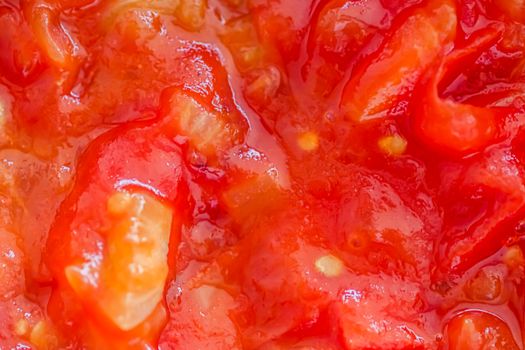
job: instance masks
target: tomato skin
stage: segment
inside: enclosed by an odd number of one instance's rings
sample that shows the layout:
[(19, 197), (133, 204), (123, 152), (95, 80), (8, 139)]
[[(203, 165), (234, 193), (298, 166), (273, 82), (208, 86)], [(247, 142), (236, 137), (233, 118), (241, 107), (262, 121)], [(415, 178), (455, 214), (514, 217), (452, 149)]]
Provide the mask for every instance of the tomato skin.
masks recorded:
[[(497, 128), (495, 124), (496, 114), (492, 111), (475, 107), (459, 106), (447, 102), (439, 104), (427, 101), (422, 102), (421, 110), (416, 113), (421, 119), (416, 128), (421, 130), (421, 137), (435, 149), (439, 150), (440, 152), (463, 155), (478, 151), (489, 144), (493, 142), (497, 133)], [(426, 117), (431, 115), (436, 117)]]

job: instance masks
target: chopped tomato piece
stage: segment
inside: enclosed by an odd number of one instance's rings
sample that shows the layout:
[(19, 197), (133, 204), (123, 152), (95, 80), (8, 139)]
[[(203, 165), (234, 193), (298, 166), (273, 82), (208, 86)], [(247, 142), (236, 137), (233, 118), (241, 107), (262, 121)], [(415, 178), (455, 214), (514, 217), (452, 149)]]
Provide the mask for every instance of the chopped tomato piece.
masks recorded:
[[(121, 332), (131, 332), (131, 340), (134, 332), (147, 332), (142, 336), (154, 340), (163, 320), (148, 321), (158, 319), (158, 307), (162, 308), (163, 293), (169, 269), (168, 252), (179, 239), (177, 227), (171, 224), (179, 221), (182, 214), (175, 210), (179, 196), (181, 165), (179, 149), (154, 126), (138, 126), (121, 133), (104, 134), (86, 154), (80, 179), (60, 210), (50, 235), (46, 259), (60, 282), (58, 293), (67, 293), (71, 289), (76, 297), (63, 299), (61, 303), (80, 302), (89, 314), (83, 324), (94, 324), (96, 328), (112, 327)], [(68, 305), (67, 309), (76, 310), (75, 305)], [(156, 167), (146, 167), (151, 161)], [(147, 322), (146, 328), (136, 328)], [(155, 192), (151, 192), (151, 186), (155, 186)]]
[(44, 68), (43, 58), (35, 37), (31, 32), (27, 23), (20, 18), (20, 15), (8, 7), (0, 6), (0, 26), (3, 30), (0, 34), (0, 74), (5, 76), (12, 82), (25, 85), (33, 81)]
[(384, 117), (401, 97), (411, 93), (417, 80), (421, 74), (444, 50), (454, 39), (456, 27), (456, 12), (452, 1), (434, 1), (429, 2), (424, 8), (416, 10), (407, 17), (405, 21), (399, 24), (391, 37), (386, 39), (376, 53), (366, 60), (362, 62), (344, 88), (341, 104), (341, 108), (348, 119), (358, 122)]
[(387, 15), (387, 11), (381, 5), (380, 1), (375, 1), (357, 2), (346, 0), (330, 0), (322, 9), (319, 14), (315, 28), (315, 32), (314, 37), (321, 54), (329, 61), (339, 63), (343, 68), (356, 52), (365, 45), (376, 31), (384, 26), (382, 22)]
[[(451, 198), (454, 202), (445, 201), (450, 208), (445, 219), (446, 224), (443, 230), (442, 250), (440, 254), (440, 268), (449, 271), (455, 271), (461, 273), (481, 259), (495, 253), (501, 243), (512, 237), (513, 233), (501, 228), (521, 216), (525, 207), (525, 186), (522, 175), (522, 169), (513, 161), (503, 161), (509, 156), (504, 150), (487, 154), (485, 158), (469, 166), (462, 167), (457, 171), (447, 173), (443, 182), (445, 188), (452, 185), (459, 186), (463, 189), (464, 196)], [(443, 196), (451, 196), (451, 192), (445, 192)]]
[(250, 79), (251, 80), (246, 87), (246, 96), (255, 106), (261, 106), (269, 102), (276, 96), (281, 84), (281, 73), (277, 67), (273, 66), (268, 66), (268, 67), (259, 69), (252, 71)]
[(252, 9), (257, 29), (263, 43), (269, 45), (280, 54), (282, 60), (288, 62), (298, 57), (301, 41), (304, 37), (308, 24), (311, 11), (314, 5), (314, 1), (310, 0), (285, 0), (267, 1), (256, 0), (250, 2), (249, 5)]
[(224, 193), (223, 198), (225, 204), (229, 212), (238, 222), (242, 222), (246, 220), (254, 213), (261, 213), (276, 210), (285, 202), (285, 195), (273, 176), (266, 174), (251, 177), (231, 187)]
[(339, 348), (335, 343), (329, 340), (324, 339), (320, 338), (311, 338), (307, 339), (304, 339), (300, 341), (291, 341), (273, 342), (266, 344), (261, 347), (261, 350), (335, 350)]
[(502, 349), (515, 350), (519, 349), (512, 333), (507, 324), (495, 316), (488, 313), (477, 311), (467, 311), (455, 317), (448, 323), (447, 329), (450, 350), (471, 350), (494, 349)]
[(56, 4), (60, 9), (78, 8), (83, 6), (87, 6), (92, 4), (96, 1), (94, 0), (47, 0), (47, 2), (51, 4)]
[(465, 48), (454, 52), (445, 57), (439, 67), (430, 71), (424, 79), (420, 91), (426, 91), (426, 94), (416, 94), (414, 101), (416, 105), (414, 120), (416, 129), (425, 143), (442, 152), (446, 152), (463, 154), (477, 151), (495, 141), (498, 134), (498, 121), (506, 110), (494, 108), (484, 108), (458, 103), (439, 97), (439, 86), (450, 70), (460, 69), (459, 65), (467, 63), (469, 58), (476, 57), (480, 52), (493, 44), (499, 37), (500, 33), (496, 30), (489, 30), (476, 38)]
[(39, 44), (50, 62), (60, 68), (69, 71), (74, 71), (78, 69), (80, 55), (84, 55), (84, 50), (81, 44), (74, 39), (72, 34), (60, 23), (60, 17), (58, 9), (41, 4), (35, 3), (30, 10), (32, 19), (31, 23)]
[(207, 4), (207, 0), (180, 0), (178, 6), (176, 7), (174, 12), (180, 23), (183, 27), (189, 30), (194, 31), (201, 29), (204, 24), (205, 19), (205, 15)]
[[(107, 208), (108, 214), (114, 222), (106, 233), (107, 253), (103, 256), (98, 272), (90, 262), (79, 265), (74, 264), (66, 267), (64, 272), (68, 282), (81, 298), (92, 299), (110, 320), (119, 328), (125, 331), (132, 329), (148, 318), (162, 300), (162, 295), (168, 272), (168, 248), (173, 214), (170, 209), (148, 194), (124, 192), (113, 193), (108, 199)], [(94, 274), (100, 274), (98, 282), (94, 278)]]
[[(156, 11), (156, 13), (161, 13), (165, 14), (174, 13), (179, 5), (179, 1), (161, 0), (153, 2), (138, 0), (129, 0), (119, 1), (113, 0), (105, 3), (104, 15), (105, 23), (105, 27), (110, 27), (116, 23), (120, 16), (124, 16), (131, 11), (141, 12), (145, 10)], [(128, 25), (132, 26), (132, 21), (126, 21)]]
[[(204, 55), (208, 60), (202, 69), (210, 72), (209, 80), (201, 79), (199, 74), (194, 79), (195, 83), (201, 80), (202, 85), (197, 89), (192, 88), (188, 89), (185, 82), (180, 86), (171, 87), (164, 90), (161, 98), (162, 116), (165, 130), (171, 137), (180, 136), (187, 138), (191, 148), (209, 158), (212, 162), (236, 145), (240, 144), (245, 139), (247, 128), (246, 122), (232, 98), (232, 92), (226, 84), (227, 76), (216, 57)], [(202, 61), (202, 56), (197, 59)]]
[(260, 40), (254, 23), (254, 19), (250, 16), (242, 16), (231, 20), (225, 25), (224, 33), (221, 33), (221, 40), (231, 51), (236, 64), (241, 71), (245, 71), (257, 68), (261, 68), (269, 57), (270, 52), (268, 48), (264, 46)]
[(238, 143), (243, 139), (242, 121), (238, 115), (232, 114), (221, 113), (208, 109), (188, 94), (175, 89), (172, 93), (168, 92), (168, 113), (166, 117), (169, 129), (173, 129), (172, 133), (188, 137), (190, 145), (198, 151), (206, 156), (215, 157), (219, 154), (225, 152)]
[[(364, 307), (355, 309), (343, 305), (343, 306), (336, 308), (335, 315), (339, 320), (340, 334), (346, 349), (350, 350), (357, 349), (375, 348), (408, 349), (424, 349), (426, 345), (419, 333), (420, 331), (417, 327), (406, 322), (400, 322), (393, 317), (388, 317), (388, 312), (381, 313), (381, 311), (369, 311)], [(358, 321), (357, 313), (362, 313), (367, 316)], [(377, 318), (366, 312), (372, 312)]]

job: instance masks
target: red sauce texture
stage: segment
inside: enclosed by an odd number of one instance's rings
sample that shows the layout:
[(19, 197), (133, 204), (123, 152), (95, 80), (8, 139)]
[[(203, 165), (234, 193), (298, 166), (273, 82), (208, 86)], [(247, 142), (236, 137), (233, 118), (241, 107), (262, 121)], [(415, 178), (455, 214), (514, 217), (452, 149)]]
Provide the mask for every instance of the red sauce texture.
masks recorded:
[(145, 350), (524, 350), (525, 331), (525, 0), (0, 0), (0, 349)]

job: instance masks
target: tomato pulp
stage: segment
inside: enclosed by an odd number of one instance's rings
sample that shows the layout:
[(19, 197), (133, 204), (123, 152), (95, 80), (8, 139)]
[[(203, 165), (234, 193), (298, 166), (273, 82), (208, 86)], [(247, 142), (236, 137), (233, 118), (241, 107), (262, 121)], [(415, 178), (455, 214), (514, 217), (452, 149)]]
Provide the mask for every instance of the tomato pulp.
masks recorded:
[(521, 0), (31, 0), (0, 0), (0, 349), (221, 349), (299, 350), (432, 349), (441, 350), (523, 349), (525, 336), (525, 151), (525, 7)]

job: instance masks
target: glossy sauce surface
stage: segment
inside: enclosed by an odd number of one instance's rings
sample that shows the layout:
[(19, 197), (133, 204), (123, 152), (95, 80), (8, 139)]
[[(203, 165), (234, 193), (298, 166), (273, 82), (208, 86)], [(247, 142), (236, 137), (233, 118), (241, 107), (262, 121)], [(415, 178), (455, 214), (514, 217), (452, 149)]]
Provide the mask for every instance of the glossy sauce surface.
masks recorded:
[(171, 0), (0, 0), (0, 349), (259, 349), (263, 350), (394, 349), (524, 349), (524, 338), (525, 158), (525, 9), (518, 0)]

